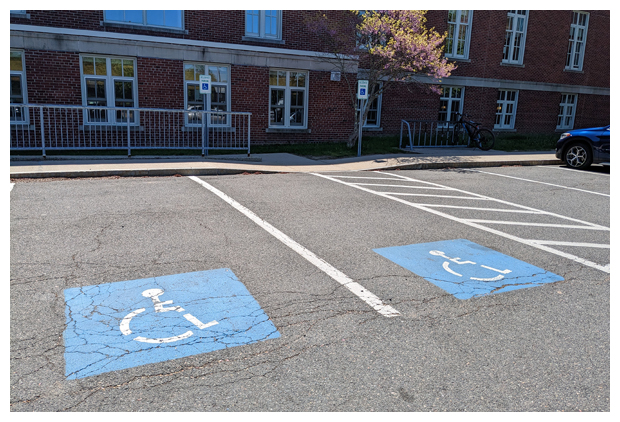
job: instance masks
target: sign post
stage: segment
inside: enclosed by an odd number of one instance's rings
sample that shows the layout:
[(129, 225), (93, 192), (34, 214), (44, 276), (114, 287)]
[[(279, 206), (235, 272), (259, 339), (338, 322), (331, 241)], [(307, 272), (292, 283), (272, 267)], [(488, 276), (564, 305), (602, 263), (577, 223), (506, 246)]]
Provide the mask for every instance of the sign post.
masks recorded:
[(200, 85), (199, 87), (199, 91), (203, 96), (203, 104), (205, 108), (203, 112), (203, 121), (202, 125), (203, 131), (203, 156), (208, 154), (208, 120), (210, 116), (206, 111), (207, 104), (208, 104), (206, 96), (211, 94), (211, 75), (200, 75), (199, 80)]
[(363, 125), (363, 120), (362, 122), (363, 115), (363, 111), (365, 110), (369, 94), (368, 92), (369, 80), (358, 80), (358, 84), (357, 97), (358, 100), (363, 100), (363, 102), (360, 102), (359, 111), (360, 113), (358, 122), (358, 131), (359, 129), (358, 138), (358, 157), (361, 156), (362, 129)]

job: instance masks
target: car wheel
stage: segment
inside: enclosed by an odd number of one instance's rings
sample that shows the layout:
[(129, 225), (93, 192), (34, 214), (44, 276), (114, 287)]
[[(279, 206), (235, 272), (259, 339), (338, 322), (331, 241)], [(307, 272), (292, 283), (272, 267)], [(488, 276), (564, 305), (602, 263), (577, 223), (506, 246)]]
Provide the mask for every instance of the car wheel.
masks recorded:
[(590, 166), (592, 162), (592, 153), (590, 148), (585, 144), (580, 142), (570, 145), (566, 151), (564, 156), (564, 160), (569, 167), (576, 169), (584, 169)]

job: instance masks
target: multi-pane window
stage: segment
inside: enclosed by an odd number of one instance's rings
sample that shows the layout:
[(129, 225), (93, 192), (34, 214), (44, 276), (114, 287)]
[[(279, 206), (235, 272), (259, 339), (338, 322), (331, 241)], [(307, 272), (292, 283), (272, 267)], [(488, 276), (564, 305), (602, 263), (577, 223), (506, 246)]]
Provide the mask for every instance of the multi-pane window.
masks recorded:
[(557, 123), (556, 129), (573, 129), (573, 127), (576, 109), (577, 95), (575, 94), (562, 94)]
[(269, 125), (272, 127), (297, 127), (301, 128), (306, 126), (307, 104), (307, 82), (308, 76), (307, 72), (282, 70), (271, 70), (269, 75), (270, 93), (270, 121)]
[[(92, 56), (81, 56), (82, 93), (84, 106), (93, 107), (87, 111), (87, 122), (113, 124), (127, 122), (136, 123), (136, 116), (133, 110), (121, 110), (125, 108), (131, 109), (137, 107), (136, 101), (137, 93), (135, 65), (135, 59)], [(115, 110), (107, 110), (111, 108)]]
[[(212, 111), (229, 111), (229, 102), (230, 87), (229, 66), (223, 66), (195, 63), (184, 63), (185, 104), (186, 109), (192, 111), (187, 115), (186, 122), (189, 125), (202, 125), (202, 115), (201, 111), (207, 110)], [(199, 80), (201, 75), (211, 75), (211, 95), (201, 94), (200, 91)], [(225, 125), (230, 124), (228, 114), (212, 114), (208, 125)]]
[(380, 127), (380, 118), (381, 110), (382, 94), (379, 94), (378, 97), (373, 100), (373, 102), (368, 105), (368, 111), (366, 119), (363, 128), (376, 128)]
[(518, 91), (510, 90), (499, 90), (498, 93), (497, 105), (494, 129), (514, 129), (518, 96)]
[(573, 12), (572, 17), (572, 22), (570, 27), (569, 44), (565, 69), (578, 71), (582, 70), (588, 26), (589, 14), (584, 12)]
[(27, 121), (27, 114), (25, 109), (22, 105), (26, 103), (26, 96), (24, 84), (25, 82), (25, 77), (23, 55), (23, 51), (10, 51), (10, 115), (10, 123), (22, 123)]
[(279, 10), (247, 10), (245, 14), (245, 35), (251, 37), (274, 39), (278, 40), (281, 39), (281, 32), (282, 12)]
[(510, 10), (507, 15), (507, 19), (505, 40), (502, 63), (518, 64), (522, 64), (526, 35), (527, 21), (529, 12), (526, 10)]
[(183, 10), (106, 10), (104, 13), (104, 18), (106, 22), (112, 22), (159, 27), (183, 29)]
[(463, 59), (467, 59), (469, 56), (469, 48), (471, 33), (471, 23), (473, 11), (469, 10), (449, 10), (448, 15), (448, 34), (445, 42), (446, 48), (446, 57)]
[(447, 123), (456, 120), (454, 116), (454, 112), (462, 113), (462, 106), (464, 89), (460, 87), (454, 87), (442, 86), (440, 96), (440, 105), (438, 117), (438, 121)]

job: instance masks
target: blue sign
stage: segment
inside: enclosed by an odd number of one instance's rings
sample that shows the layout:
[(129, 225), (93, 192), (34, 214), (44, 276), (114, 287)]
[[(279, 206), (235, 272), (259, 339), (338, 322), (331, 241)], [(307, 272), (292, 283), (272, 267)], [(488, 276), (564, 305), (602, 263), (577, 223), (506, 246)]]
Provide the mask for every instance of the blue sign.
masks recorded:
[(209, 83), (203, 83), (202, 82), (200, 90), (201, 89), (203, 91), (209, 91)]
[(376, 249), (374, 251), (429, 281), (459, 299), (464, 299), (532, 287), (563, 280), (560, 276), (464, 239), (453, 240)]
[(66, 370), (65, 374), (68, 379), (76, 379), (112, 371), (189, 356), (280, 337), (279, 333), (257, 302), (229, 268), (95, 285), (64, 290), (66, 306), (66, 329), (64, 333)]
[(366, 96), (366, 89), (364, 88), (360, 88), (360, 96)]

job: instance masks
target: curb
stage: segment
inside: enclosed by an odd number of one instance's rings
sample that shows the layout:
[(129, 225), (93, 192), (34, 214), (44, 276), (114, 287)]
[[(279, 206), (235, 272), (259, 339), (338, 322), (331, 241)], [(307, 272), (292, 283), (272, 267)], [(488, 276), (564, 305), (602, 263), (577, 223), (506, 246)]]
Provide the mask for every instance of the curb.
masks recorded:
[[(209, 168), (178, 168), (174, 169), (136, 169), (126, 170), (120, 169), (56, 171), (20, 172), (10, 173), (10, 179), (35, 178), (80, 178), (117, 176), (122, 177), (162, 177), (179, 175), (184, 176), (201, 176), (247, 174), (266, 174), (289, 173), (291, 170), (237, 169)], [(555, 165), (563, 163), (558, 158), (549, 160), (526, 160), (504, 161), (481, 161), (459, 162), (438, 162), (416, 163), (386, 166), (371, 167), (357, 171), (396, 170), (411, 170), (486, 167), (519, 166), (550, 165)], [(341, 168), (333, 171), (347, 171)], [(308, 172), (315, 171), (309, 168)]]

